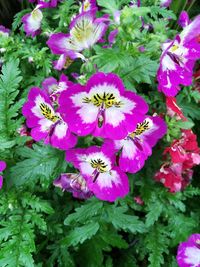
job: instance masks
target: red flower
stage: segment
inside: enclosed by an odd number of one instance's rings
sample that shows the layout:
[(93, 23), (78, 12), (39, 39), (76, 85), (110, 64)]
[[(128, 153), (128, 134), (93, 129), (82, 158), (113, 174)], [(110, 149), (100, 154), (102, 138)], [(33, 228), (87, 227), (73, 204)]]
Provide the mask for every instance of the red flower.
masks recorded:
[(181, 108), (177, 105), (176, 98), (174, 97), (166, 97), (167, 114), (168, 115), (171, 117), (176, 117), (178, 121), (179, 120), (182, 119), (185, 121), (187, 120), (183, 114)]
[(184, 189), (190, 182), (192, 177), (193, 171), (189, 169), (184, 171), (182, 169), (182, 164), (176, 163), (177, 164), (167, 165), (163, 165), (160, 170), (156, 173), (155, 178), (155, 180), (160, 182), (163, 183), (166, 188), (169, 188), (169, 191), (173, 193), (178, 192)]

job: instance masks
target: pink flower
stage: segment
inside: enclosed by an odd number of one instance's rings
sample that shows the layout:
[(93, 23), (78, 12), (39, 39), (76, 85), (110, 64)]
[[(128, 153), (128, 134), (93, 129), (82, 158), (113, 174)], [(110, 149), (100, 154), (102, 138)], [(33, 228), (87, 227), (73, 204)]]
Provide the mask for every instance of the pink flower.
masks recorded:
[(178, 265), (181, 267), (199, 267), (200, 265), (200, 234), (192, 234), (188, 239), (186, 242), (183, 242), (179, 245), (176, 260), (177, 258)]
[(72, 86), (73, 84), (72, 82), (68, 80), (68, 77), (63, 74), (60, 77), (59, 81), (58, 82), (55, 78), (51, 77), (45, 79), (42, 84), (42, 88), (44, 89), (45, 93), (47, 93), (50, 97), (51, 101), (57, 103), (59, 97), (61, 93), (62, 92), (68, 89), (68, 87)]
[(31, 133), (32, 138), (36, 141), (40, 141), (40, 140), (44, 139), (46, 144), (50, 143), (53, 146), (62, 149), (67, 149), (75, 146), (77, 141), (77, 137), (71, 133), (68, 127), (67, 123), (64, 122), (61, 115), (59, 111), (55, 111), (51, 104), (49, 96), (42, 91), (38, 87), (33, 87), (30, 91), (28, 97), (28, 101), (24, 105), (22, 110), (23, 114), (27, 119), (27, 127), (32, 128)]
[[(0, 161), (0, 172), (2, 172), (6, 167), (6, 163), (4, 161)], [(3, 178), (0, 174), (0, 190), (2, 188), (3, 182)]]
[(163, 46), (163, 52), (160, 61), (160, 66), (158, 70), (157, 77), (158, 83), (158, 90), (163, 92), (166, 96), (175, 96), (180, 89), (179, 85), (182, 84), (188, 86), (192, 84), (192, 78), (193, 68), (196, 60), (200, 58), (200, 45), (197, 41), (197, 37), (199, 33), (200, 23), (200, 16), (197, 16), (191, 23), (184, 28), (180, 35), (176, 36), (175, 40), (166, 42)]
[(42, 7), (39, 5), (29, 14), (27, 14), (22, 17), (22, 21), (24, 25), (24, 31), (25, 31), (27, 36), (35, 37), (36, 35), (40, 34), (41, 30), (40, 31), (41, 25), (41, 24), (43, 17), (42, 11), (38, 8)]
[(135, 202), (139, 205), (143, 205), (144, 203), (144, 202), (141, 198), (140, 196), (135, 196), (137, 197), (134, 197)]
[(106, 200), (111, 202), (115, 201), (118, 197), (123, 197), (128, 194), (129, 190), (128, 178), (125, 173), (122, 172), (118, 166), (114, 166), (115, 160), (114, 151), (104, 151), (98, 147), (94, 146), (87, 149), (78, 149), (70, 150), (66, 152), (66, 160), (73, 163), (74, 167), (78, 169), (86, 181), (87, 187), (94, 193), (96, 197), (102, 200)]
[(52, 34), (50, 38), (47, 43), (51, 50), (53, 54), (63, 55), (67, 55), (72, 59), (76, 58), (80, 58), (84, 59), (80, 52), (91, 47), (101, 39), (105, 32), (107, 28), (106, 24), (100, 21), (95, 18), (96, 12), (95, 10), (90, 10), (92, 11), (84, 12), (77, 16), (73, 19), (70, 25), (70, 30), (69, 34), (59, 33)]
[(124, 85), (119, 77), (112, 73), (108, 74), (100, 73), (96, 73), (90, 78), (85, 86), (77, 85), (72, 86), (66, 91), (62, 93), (59, 99), (60, 111), (63, 115), (63, 118), (69, 126), (72, 132), (82, 136), (90, 134), (96, 136), (114, 139), (122, 139), (126, 137), (128, 133), (134, 131), (138, 122), (140, 122), (144, 119), (144, 115), (147, 111), (148, 107), (145, 101), (141, 97), (130, 91), (125, 91)]
[(159, 139), (163, 137), (167, 130), (167, 127), (164, 121), (158, 116), (146, 116), (143, 122), (137, 124), (136, 128), (133, 132), (129, 132), (125, 138), (121, 140), (111, 140), (107, 139), (104, 144), (106, 150), (113, 149), (119, 153), (119, 166), (122, 171), (126, 172), (135, 173), (141, 169), (144, 165), (145, 161), (152, 153), (152, 147), (156, 144)]
[(55, 186), (60, 187), (63, 191), (72, 192), (74, 197), (76, 198), (85, 199), (92, 197), (94, 195), (88, 188), (85, 180), (82, 176), (81, 174), (77, 173), (63, 173), (65, 174), (61, 174), (53, 183)]

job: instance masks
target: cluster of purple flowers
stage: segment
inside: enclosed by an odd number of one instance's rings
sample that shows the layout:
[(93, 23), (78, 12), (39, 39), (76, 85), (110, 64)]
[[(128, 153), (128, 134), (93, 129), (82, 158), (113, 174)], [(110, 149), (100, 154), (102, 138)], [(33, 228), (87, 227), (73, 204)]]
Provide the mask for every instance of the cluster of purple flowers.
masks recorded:
[[(123, 83), (119, 77), (113, 73), (105, 74), (100, 72), (93, 75), (84, 86), (79, 84), (74, 84), (68, 80), (66, 76), (62, 74), (58, 83), (54, 78), (50, 77), (43, 82), (42, 90), (35, 87), (30, 90), (27, 103), (23, 106), (23, 114), (27, 119), (27, 127), (32, 128), (31, 135), (34, 140), (38, 141), (43, 139), (46, 144), (48, 143), (60, 149), (66, 150), (66, 160), (72, 163), (79, 174), (63, 174), (55, 183), (66, 189), (70, 188), (77, 194), (74, 196), (87, 197), (93, 194), (102, 200), (113, 201), (120, 197), (125, 196), (129, 191), (128, 178), (125, 172), (135, 173), (143, 167), (145, 160), (152, 154), (152, 148), (156, 143), (166, 132), (166, 123), (158, 116), (147, 116), (148, 106), (144, 100), (136, 94), (125, 89)], [(102, 147), (93, 146), (88, 148), (74, 148), (77, 143), (78, 136), (88, 136), (104, 138)], [(80, 196), (76, 193), (80, 191)]]
[(199, 32), (200, 24), (200, 15), (195, 18), (191, 23), (186, 12), (184, 10), (180, 16), (179, 21), (179, 25), (183, 27), (183, 31), (172, 40), (168, 40), (163, 46), (163, 52), (160, 59), (160, 66), (158, 70), (157, 76), (158, 84), (158, 90), (163, 92), (167, 96), (175, 96), (180, 89), (180, 84), (187, 86), (191, 85), (193, 76), (193, 70), (195, 63), (200, 57), (200, 45), (198, 41)]

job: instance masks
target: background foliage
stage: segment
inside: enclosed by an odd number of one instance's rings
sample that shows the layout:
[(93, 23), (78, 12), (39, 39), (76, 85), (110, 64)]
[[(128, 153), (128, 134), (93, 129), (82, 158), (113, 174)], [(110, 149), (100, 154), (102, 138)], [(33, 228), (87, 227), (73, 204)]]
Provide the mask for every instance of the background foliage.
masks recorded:
[[(23, 137), (19, 136), (18, 130), (24, 122), (21, 112), (21, 108), (26, 99), (27, 94), (31, 86), (40, 86), (42, 81), (49, 76), (59, 77), (60, 73), (52, 69), (52, 62), (56, 57), (50, 53), (46, 43), (50, 32), (66, 31), (72, 15), (78, 11), (78, 3), (73, 0), (69, 0), (59, 4), (58, 8), (43, 11), (44, 17), (42, 28), (42, 34), (34, 39), (26, 37), (21, 26), (21, 16), (30, 11), (31, 6), (24, 2), (22, 10), (16, 14), (12, 24), (12, 32), (9, 38), (0, 40), (0, 46), (7, 51), (1, 54), (3, 65), (0, 80), (0, 148), (1, 160), (5, 160), (8, 166), (4, 175), (4, 185), (0, 193), (0, 266), (16, 267), (20, 266), (31, 267), (71, 266), (98, 267), (128, 267), (141, 266), (158, 267), (162, 266), (171, 267), (178, 266), (175, 259), (177, 245), (186, 239), (191, 233), (200, 232), (199, 225), (200, 214), (198, 201), (200, 194), (199, 169), (195, 170), (192, 183), (185, 191), (174, 194), (169, 193), (162, 185), (155, 182), (153, 178), (161, 163), (161, 154), (174, 138), (180, 136), (180, 127), (168, 119), (169, 130), (167, 135), (156, 147), (153, 154), (139, 173), (130, 176), (131, 192), (126, 198), (120, 199), (113, 204), (100, 201), (94, 198), (84, 201), (74, 199), (70, 193), (65, 193), (52, 185), (53, 180), (62, 172), (71, 171), (71, 166), (64, 161), (64, 152), (38, 142), (31, 147), (26, 146), (31, 137)], [(163, 97), (157, 90), (155, 78), (161, 52), (160, 46), (166, 39), (174, 36), (178, 28), (176, 22), (177, 15), (185, 6), (183, 1), (173, 1), (172, 10), (162, 9), (152, 0), (143, 0), (143, 7), (137, 10), (125, 7), (129, 0), (97, 0), (98, 4), (102, 7), (101, 14), (107, 12), (112, 15), (113, 9), (123, 9), (119, 31), (116, 42), (111, 49), (103, 49), (101, 45), (96, 45), (92, 50), (83, 52), (90, 59), (84, 63), (79, 60), (75, 62), (64, 72), (73, 80), (71, 72), (78, 72), (82, 75), (81, 82), (87, 80), (95, 71), (94, 64), (100, 71), (117, 73), (123, 80), (127, 88), (137, 92), (144, 97), (151, 107), (150, 114), (154, 112), (166, 114), (166, 110)], [(187, 88), (181, 91), (178, 97), (178, 101), (185, 115), (192, 120), (195, 126), (199, 124), (200, 115), (198, 103), (200, 98), (199, 93), (194, 93)], [(140, 31), (140, 15), (144, 18), (145, 22), (152, 24), (154, 31)], [(134, 201), (134, 197), (139, 195), (143, 200), (145, 205), (139, 205)], [(83, 140), (83, 146), (89, 146), (94, 141), (89, 138)], [(142, 45), (146, 49), (143, 54), (137, 49)], [(199, 128), (194, 126), (193, 131), (199, 135)], [(193, 16), (195, 10), (189, 7)]]

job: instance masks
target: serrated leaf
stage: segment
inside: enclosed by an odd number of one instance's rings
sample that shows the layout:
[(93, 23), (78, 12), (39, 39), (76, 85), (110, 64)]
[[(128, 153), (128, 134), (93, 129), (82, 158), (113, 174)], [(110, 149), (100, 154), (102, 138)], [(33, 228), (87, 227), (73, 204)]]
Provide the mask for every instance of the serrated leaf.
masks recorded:
[(11, 174), (12, 180), (15, 185), (19, 185), (30, 182), (33, 183), (42, 176), (46, 177), (50, 183), (54, 179), (56, 178), (56, 172), (63, 163), (64, 157), (64, 152), (58, 150), (50, 146), (42, 146), (38, 145), (33, 145), (33, 150), (27, 147), (18, 149), (17, 152), (20, 156), (24, 157), (25, 159), (19, 162), (17, 162), (15, 166), (11, 167)]
[(64, 239), (62, 239), (62, 245), (64, 245), (68, 247), (71, 246), (75, 246), (80, 243), (82, 244), (85, 240), (89, 239), (96, 234), (99, 229), (99, 225), (96, 221), (96, 223), (90, 223), (81, 227), (77, 227), (73, 230), (70, 231)]
[(125, 209), (122, 207), (111, 207), (105, 210), (108, 214), (108, 218), (106, 220), (111, 223), (112, 223), (115, 228), (121, 230), (119, 229), (123, 229), (126, 232), (136, 233), (137, 232), (145, 232), (145, 226), (142, 221), (141, 222), (137, 216), (136, 216), (125, 214)]
[(152, 225), (157, 221), (160, 216), (162, 212), (163, 208), (162, 204), (158, 202), (156, 202), (149, 205), (149, 210), (151, 210), (147, 213), (146, 218), (146, 226), (148, 227)]
[(155, 77), (158, 66), (157, 62), (152, 60), (151, 59), (147, 57), (142, 56), (140, 57), (132, 60), (131, 64), (122, 70), (122, 74), (121, 77), (125, 83), (126, 84), (130, 85), (136, 83), (134, 82), (141, 83), (146, 83), (151, 84), (151, 79)]
[(70, 225), (75, 222), (77, 222), (77, 221), (81, 223), (81, 222), (85, 223), (87, 220), (92, 218), (96, 215), (97, 215), (100, 210), (102, 209), (103, 205), (103, 203), (101, 202), (96, 202), (99, 200), (93, 199), (93, 201), (85, 204), (80, 207), (75, 209), (75, 212), (69, 215), (68, 216), (65, 220), (64, 223), (66, 225)]

